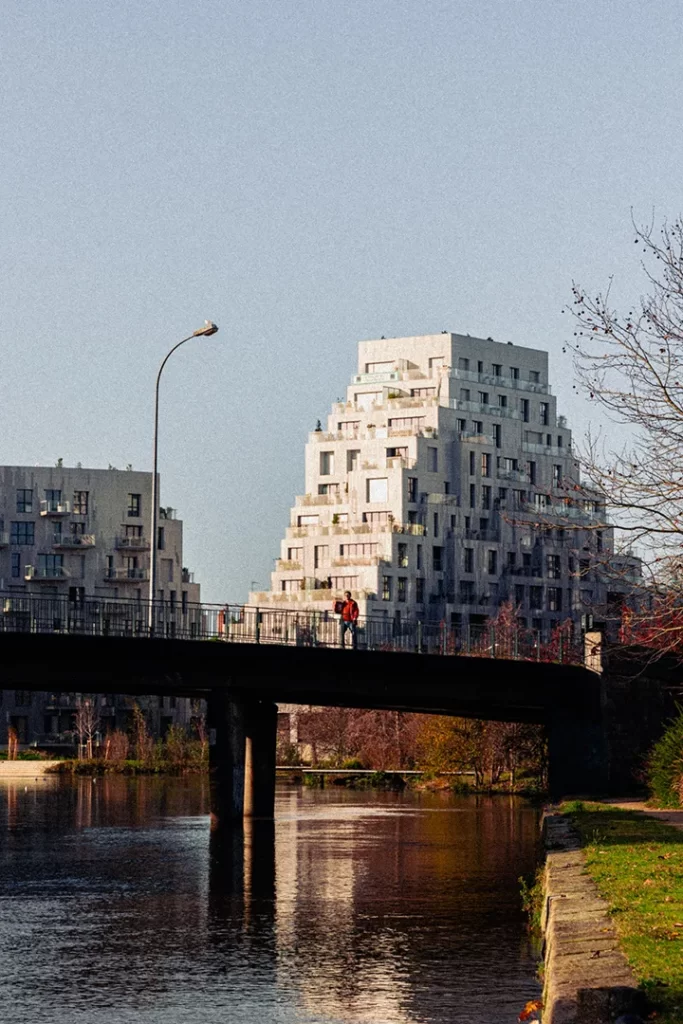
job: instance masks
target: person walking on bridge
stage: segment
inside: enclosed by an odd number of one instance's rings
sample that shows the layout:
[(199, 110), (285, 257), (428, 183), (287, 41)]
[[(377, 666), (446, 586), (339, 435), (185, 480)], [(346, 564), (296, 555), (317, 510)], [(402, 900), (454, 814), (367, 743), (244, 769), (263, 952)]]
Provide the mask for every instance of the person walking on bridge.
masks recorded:
[(342, 622), (341, 645), (345, 647), (345, 636), (348, 630), (351, 632), (352, 640), (352, 648), (356, 650), (357, 644), (357, 623), (359, 616), (359, 608), (350, 591), (346, 591), (344, 595), (344, 600), (341, 610)]

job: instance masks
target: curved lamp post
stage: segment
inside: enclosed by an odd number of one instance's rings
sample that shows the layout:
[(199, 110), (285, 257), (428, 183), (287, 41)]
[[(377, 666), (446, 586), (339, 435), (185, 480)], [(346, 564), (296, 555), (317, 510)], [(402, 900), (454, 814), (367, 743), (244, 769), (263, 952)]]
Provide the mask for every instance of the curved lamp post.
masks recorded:
[(157, 571), (158, 523), (158, 429), (159, 407), (159, 389), (162, 372), (170, 356), (182, 345), (193, 338), (214, 335), (218, 330), (217, 325), (207, 319), (203, 328), (198, 329), (175, 345), (167, 354), (162, 362), (157, 375), (155, 392), (154, 435), (151, 524), (150, 555), (149, 610), (149, 631), (152, 636), (154, 632), (154, 604), (156, 591)]

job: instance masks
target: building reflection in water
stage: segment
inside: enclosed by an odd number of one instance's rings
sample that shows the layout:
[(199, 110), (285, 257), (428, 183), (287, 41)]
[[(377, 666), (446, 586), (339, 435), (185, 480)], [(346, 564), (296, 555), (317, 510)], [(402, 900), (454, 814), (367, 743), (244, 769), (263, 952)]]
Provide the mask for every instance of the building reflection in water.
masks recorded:
[(206, 782), (198, 779), (127, 779), (113, 777), (0, 786), (6, 829), (0, 852), (0, 894), (5, 912), (0, 919), (0, 957), (7, 967), (0, 981), (0, 999), (20, 990), (22, 1020), (57, 1002), (65, 1020), (85, 1004), (109, 1020), (114, 1010), (132, 1024), (147, 1024), (161, 1014), (166, 1024), (229, 1018), (237, 1024), (294, 1024), (298, 1021), (411, 1024), (415, 1022), (486, 1024), (512, 1019), (536, 992), (535, 954), (526, 937), (519, 908), (517, 877), (534, 869), (537, 814), (518, 800), (321, 791), (286, 786), (278, 791), (276, 822), (255, 820), (209, 833)]

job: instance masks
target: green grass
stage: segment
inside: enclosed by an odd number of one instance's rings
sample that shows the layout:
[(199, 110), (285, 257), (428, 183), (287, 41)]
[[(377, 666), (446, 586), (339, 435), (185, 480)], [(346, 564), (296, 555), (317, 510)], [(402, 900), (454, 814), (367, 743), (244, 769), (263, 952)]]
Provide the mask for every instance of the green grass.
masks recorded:
[(598, 804), (572, 802), (562, 806), (561, 810), (569, 814), (580, 835), (586, 853), (588, 870), (611, 909), (622, 947), (640, 982), (657, 1011), (656, 1024), (683, 1024), (683, 831), (639, 813), (624, 811)]

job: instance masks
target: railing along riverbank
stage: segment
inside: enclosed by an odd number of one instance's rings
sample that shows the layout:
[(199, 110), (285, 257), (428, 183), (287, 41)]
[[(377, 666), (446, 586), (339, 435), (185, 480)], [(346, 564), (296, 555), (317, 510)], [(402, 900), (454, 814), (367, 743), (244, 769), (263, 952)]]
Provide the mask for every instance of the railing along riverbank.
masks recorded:
[(158, 600), (154, 602), (151, 617), (149, 601), (133, 599), (102, 597), (72, 599), (66, 595), (0, 594), (0, 633), (43, 633), (98, 636), (181, 639), (331, 648), (349, 647), (364, 650), (470, 656), (576, 664), (583, 664), (583, 640), (569, 625), (559, 627), (549, 634), (533, 629), (492, 623), (476, 624), (452, 623), (442, 619), (373, 615), (359, 618), (353, 636), (350, 630), (344, 634), (340, 617), (331, 610), (302, 611), (232, 604), (220, 605)]

